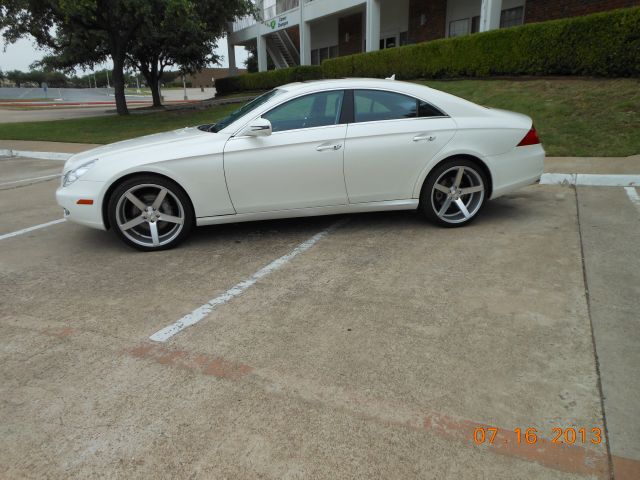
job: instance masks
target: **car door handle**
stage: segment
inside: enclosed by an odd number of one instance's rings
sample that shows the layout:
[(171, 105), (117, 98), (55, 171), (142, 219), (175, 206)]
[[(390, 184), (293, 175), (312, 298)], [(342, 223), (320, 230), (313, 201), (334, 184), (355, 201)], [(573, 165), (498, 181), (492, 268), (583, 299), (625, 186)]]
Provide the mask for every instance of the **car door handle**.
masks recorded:
[(433, 135), (429, 134), (423, 134), (413, 137), (413, 140), (414, 142), (427, 140), (428, 141), (433, 141), (437, 138)]
[(342, 146), (342, 144), (338, 144), (326, 145), (322, 144), (324, 145), (319, 145), (316, 149), (317, 151), (334, 150), (339, 150)]

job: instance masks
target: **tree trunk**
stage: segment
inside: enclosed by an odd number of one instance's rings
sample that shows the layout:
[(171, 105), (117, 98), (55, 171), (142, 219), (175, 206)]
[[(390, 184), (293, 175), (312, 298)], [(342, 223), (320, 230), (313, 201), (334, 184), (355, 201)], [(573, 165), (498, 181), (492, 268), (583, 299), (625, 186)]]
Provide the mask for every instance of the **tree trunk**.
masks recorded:
[(112, 71), (113, 81), (113, 85), (115, 94), (116, 108), (118, 115), (126, 115), (129, 113), (126, 101), (125, 93), (124, 70), (124, 53), (120, 53), (116, 51), (112, 56), (114, 66)]
[(156, 75), (156, 78), (151, 78), (148, 82), (151, 90), (153, 102), (153, 107), (162, 107), (162, 105), (159, 88), (159, 81)]
[(158, 70), (158, 63), (156, 59), (154, 59), (151, 65), (150, 76), (149, 81), (152, 94), (153, 102), (153, 107), (162, 107), (159, 85), (160, 76)]

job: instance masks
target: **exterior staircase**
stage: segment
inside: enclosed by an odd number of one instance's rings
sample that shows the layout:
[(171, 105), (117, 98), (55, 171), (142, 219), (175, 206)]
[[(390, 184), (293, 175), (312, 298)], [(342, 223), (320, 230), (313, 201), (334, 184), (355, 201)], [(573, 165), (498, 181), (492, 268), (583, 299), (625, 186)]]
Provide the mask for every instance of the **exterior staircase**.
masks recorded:
[(277, 69), (292, 67), (300, 64), (300, 52), (285, 29), (274, 32), (266, 37), (266, 44), (267, 50), (274, 63), (274, 64)]

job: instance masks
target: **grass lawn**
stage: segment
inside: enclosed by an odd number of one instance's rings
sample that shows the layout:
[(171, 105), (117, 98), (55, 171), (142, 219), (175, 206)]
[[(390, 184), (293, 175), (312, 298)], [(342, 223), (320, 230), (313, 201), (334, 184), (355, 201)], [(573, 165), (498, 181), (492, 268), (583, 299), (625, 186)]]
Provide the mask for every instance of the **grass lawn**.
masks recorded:
[(133, 114), (122, 117), (116, 115), (65, 120), (0, 124), (0, 139), (56, 141), (63, 142), (104, 144), (148, 134), (208, 123), (212, 123), (239, 108), (241, 104), (222, 105), (203, 110), (188, 110), (168, 111), (140, 114)]
[[(483, 105), (525, 113), (533, 118), (549, 156), (626, 156), (640, 153), (640, 81), (635, 79), (542, 78), (521, 80), (517, 79), (429, 81), (418, 82), (462, 97)], [(0, 124), (0, 139), (60, 141), (86, 143), (106, 143), (156, 132), (205, 123), (211, 123), (238, 108), (238, 104), (213, 107), (203, 111), (172, 111), (124, 117), (111, 116), (47, 122)]]
[(570, 78), (548, 79), (537, 79), (429, 81), (419, 82), (434, 88), (456, 95), (485, 106), (506, 109), (527, 114), (532, 118), (549, 156), (625, 156), (640, 154), (640, 81), (636, 79), (580, 79)]

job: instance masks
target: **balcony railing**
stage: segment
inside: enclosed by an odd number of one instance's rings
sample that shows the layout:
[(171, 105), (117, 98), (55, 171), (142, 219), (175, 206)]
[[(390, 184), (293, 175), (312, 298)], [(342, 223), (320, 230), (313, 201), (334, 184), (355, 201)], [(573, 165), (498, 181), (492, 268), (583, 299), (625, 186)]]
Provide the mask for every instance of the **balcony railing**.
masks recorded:
[(255, 24), (259, 21), (268, 20), (275, 17), (284, 12), (299, 7), (299, 0), (259, 0), (256, 2), (257, 12), (257, 16), (249, 15), (238, 19), (233, 22), (232, 27), (234, 32), (247, 28)]

